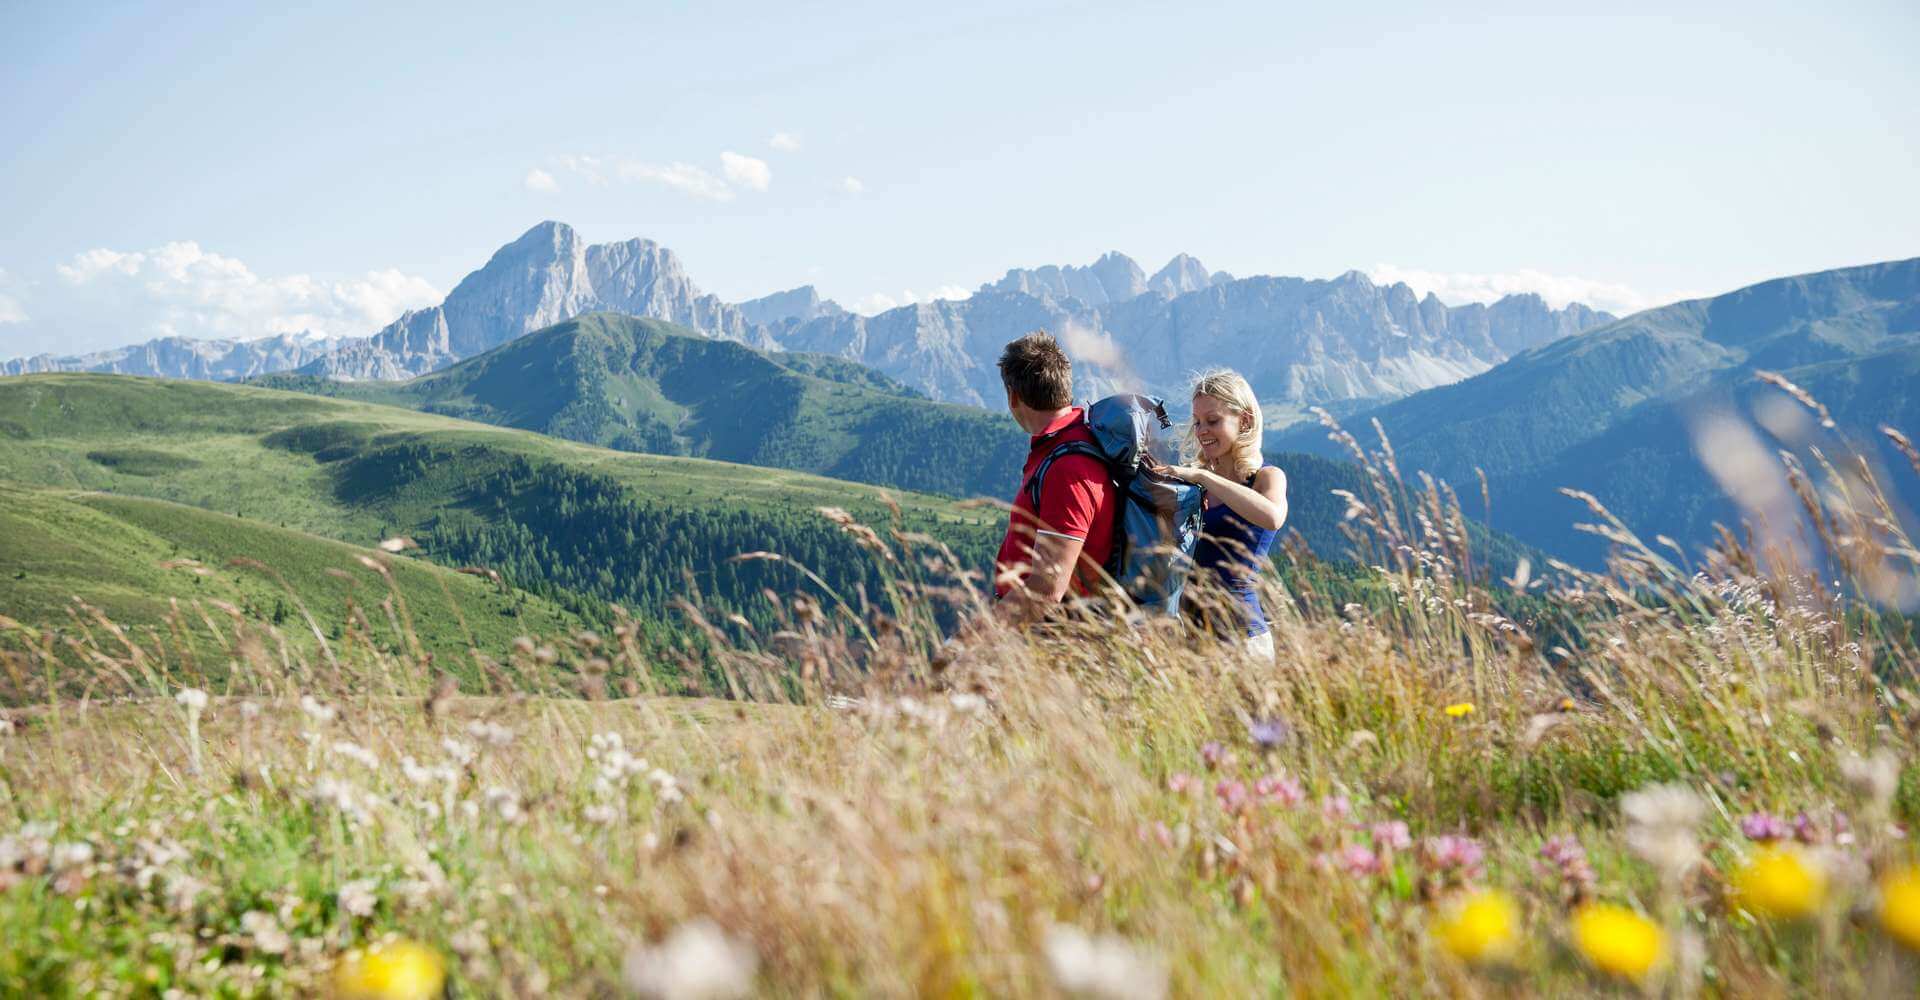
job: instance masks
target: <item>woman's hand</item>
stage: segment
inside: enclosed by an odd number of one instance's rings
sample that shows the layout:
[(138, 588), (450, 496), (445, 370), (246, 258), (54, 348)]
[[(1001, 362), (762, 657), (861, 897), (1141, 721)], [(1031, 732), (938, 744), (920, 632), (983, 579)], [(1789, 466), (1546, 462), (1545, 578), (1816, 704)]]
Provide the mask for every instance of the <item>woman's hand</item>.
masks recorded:
[(1149, 460), (1148, 469), (1156, 475), (1175, 479), (1195, 485), (1201, 485), (1201, 477), (1205, 475), (1204, 470), (1194, 467), (1163, 464)]

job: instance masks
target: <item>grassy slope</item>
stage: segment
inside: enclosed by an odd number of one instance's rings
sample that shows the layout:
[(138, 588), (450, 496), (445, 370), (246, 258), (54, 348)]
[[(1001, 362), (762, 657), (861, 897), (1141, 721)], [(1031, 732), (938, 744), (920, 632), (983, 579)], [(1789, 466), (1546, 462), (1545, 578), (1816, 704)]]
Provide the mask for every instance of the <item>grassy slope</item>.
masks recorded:
[(814, 355), (770, 354), (654, 320), (599, 312), (565, 321), (450, 367), (403, 384), (343, 383), (301, 376), (267, 376), (256, 384), (328, 396), (397, 405), (629, 451), (705, 457), (766, 467), (786, 468), (898, 488), (966, 496), (1008, 493), (1024, 453), (1024, 438), (1004, 414), (917, 398), (896, 382), (855, 363)]
[[(547, 602), (501, 591), (480, 579), (414, 559), (396, 558), (312, 535), (167, 502), (124, 496), (32, 488), (0, 483), (0, 613), (28, 624), (57, 625), (67, 621), (71, 596), (77, 595), (122, 625), (156, 625), (167, 617), (174, 601), (224, 601), (257, 618), (276, 619), (294, 642), (306, 642), (295, 602), (267, 572), (229, 563), (239, 557), (269, 565), (326, 629), (345, 621), (349, 601), (371, 609), (387, 597), (387, 584), (359, 559), (372, 558), (387, 563), (416, 620), (416, 632), (426, 650), (455, 655), (472, 644), (498, 653), (517, 635), (578, 628), (581, 622)], [(386, 632), (385, 614), (373, 609), (369, 614), (379, 632)], [(401, 642), (399, 636), (381, 635), (382, 641)]]

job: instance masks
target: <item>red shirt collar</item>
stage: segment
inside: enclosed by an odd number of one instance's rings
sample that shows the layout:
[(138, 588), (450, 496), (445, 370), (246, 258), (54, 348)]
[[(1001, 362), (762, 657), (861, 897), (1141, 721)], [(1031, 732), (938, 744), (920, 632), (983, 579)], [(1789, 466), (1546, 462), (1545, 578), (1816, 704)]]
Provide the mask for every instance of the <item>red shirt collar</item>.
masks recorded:
[(1084, 410), (1079, 407), (1073, 407), (1051, 422), (1040, 432), (1031, 436), (1031, 445), (1036, 446), (1067, 429), (1084, 417)]

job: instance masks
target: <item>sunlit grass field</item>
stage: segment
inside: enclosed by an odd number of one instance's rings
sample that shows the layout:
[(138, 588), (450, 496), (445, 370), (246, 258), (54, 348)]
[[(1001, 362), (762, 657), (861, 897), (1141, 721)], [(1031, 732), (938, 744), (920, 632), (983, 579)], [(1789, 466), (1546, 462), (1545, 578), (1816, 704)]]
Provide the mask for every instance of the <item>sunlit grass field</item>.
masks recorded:
[(1920, 986), (1920, 855), (1907, 835), (1920, 799), (1910, 764), (1920, 707), (1910, 622), (1887, 607), (1912, 591), (1917, 558), (1886, 485), (1845, 464), (1819, 465), (1804, 485), (1821, 547), (1818, 574), (1731, 541), (1685, 566), (1594, 509), (1618, 548), (1607, 573), (1535, 566), (1502, 582), (1470, 577), (1464, 518), (1440, 491), (1405, 488), (1378, 454), (1370, 491), (1350, 504), (1357, 552), (1377, 581), (1352, 601), (1270, 587), (1278, 660), (1260, 664), (1205, 635), (1087, 615), (942, 648), (929, 609), (943, 601), (977, 608), (978, 591), (934, 544), (883, 521), (846, 528), (900, 572), (887, 594), (782, 593), (773, 626), (746, 629), (685, 609), (686, 628), (710, 640), (676, 658), (642, 652), (629, 626), (512, 639), (470, 653), (470, 669), (404, 654), (351, 626), (324, 652), (277, 652), (279, 625), (227, 616), (231, 666), (200, 674), (158, 646), (117, 641), (105, 624), (62, 636), (11, 624), (0, 637), (0, 665), (17, 684), (0, 750), (0, 991), (20, 994), (738, 996), (1900, 995)]

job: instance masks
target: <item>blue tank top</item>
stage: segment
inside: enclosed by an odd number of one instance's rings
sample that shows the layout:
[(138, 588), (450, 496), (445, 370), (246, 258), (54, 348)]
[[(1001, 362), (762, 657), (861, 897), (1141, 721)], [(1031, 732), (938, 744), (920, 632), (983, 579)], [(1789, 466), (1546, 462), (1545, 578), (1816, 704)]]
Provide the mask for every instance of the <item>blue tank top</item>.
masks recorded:
[[(1258, 527), (1236, 513), (1224, 503), (1215, 501), (1204, 510), (1201, 534), (1193, 554), (1198, 570), (1213, 572), (1220, 583), (1234, 599), (1249, 637), (1267, 633), (1269, 627), (1256, 588), (1256, 582), (1266, 567), (1268, 552), (1278, 531)], [(1255, 477), (1249, 475), (1244, 484), (1251, 487)]]

